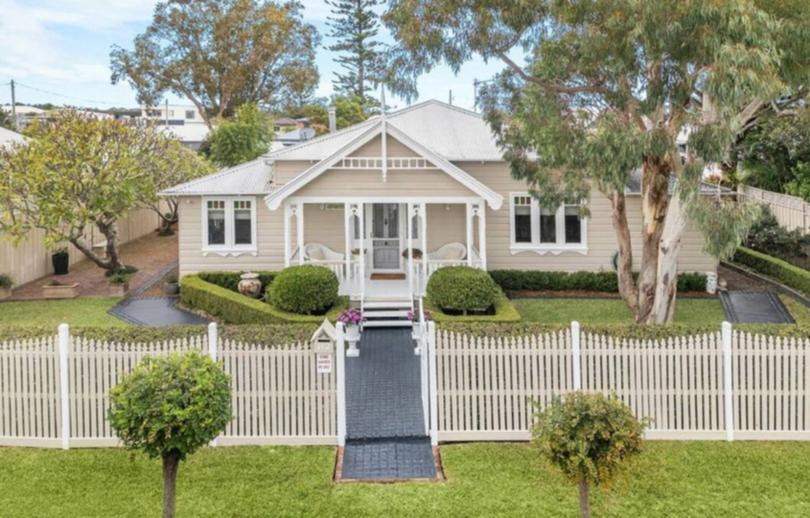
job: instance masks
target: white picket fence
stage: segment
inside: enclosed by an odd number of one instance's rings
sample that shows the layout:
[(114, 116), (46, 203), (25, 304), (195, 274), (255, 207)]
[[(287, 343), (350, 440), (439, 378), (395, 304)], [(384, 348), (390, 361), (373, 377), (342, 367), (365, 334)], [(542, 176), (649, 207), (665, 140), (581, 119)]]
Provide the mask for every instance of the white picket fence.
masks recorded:
[(541, 407), (569, 391), (578, 389), (617, 394), (638, 416), (651, 419), (646, 434), (649, 439), (690, 440), (700, 439), (789, 440), (810, 440), (810, 340), (756, 335), (733, 331), (730, 324), (724, 323), (722, 332), (655, 340), (621, 339), (581, 332), (575, 322), (570, 330), (525, 337), (476, 337), (441, 331), (435, 335), (437, 429), (438, 441), (529, 440), (536, 401)]
[(67, 326), (61, 326), (57, 336), (0, 342), (0, 446), (79, 447), (119, 446), (107, 419), (110, 389), (145, 356), (193, 350), (203, 351), (220, 360), (226, 373), (231, 377), (233, 419), (216, 442), (220, 445), (294, 444), (337, 444), (337, 367), (322, 375), (316, 372), (315, 357), (308, 343), (283, 345), (243, 343), (225, 339), (218, 339), (216, 325), (212, 324), (207, 335), (152, 343), (124, 343), (100, 341), (70, 335)]

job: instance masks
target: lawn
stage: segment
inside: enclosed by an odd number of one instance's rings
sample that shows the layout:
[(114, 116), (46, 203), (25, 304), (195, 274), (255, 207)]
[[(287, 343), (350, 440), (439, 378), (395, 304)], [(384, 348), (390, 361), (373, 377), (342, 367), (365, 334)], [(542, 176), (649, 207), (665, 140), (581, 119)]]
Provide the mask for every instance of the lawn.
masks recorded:
[[(548, 299), (514, 299), (513, 303), (526, 321), (553, 324), (568, 323), (575, 319), (584, 324), (609, 324), (632, 323), (630, 311), (621, 299), (598, 299), (550, 298)], [(679, 323), (699, 325), (719, 325), (726, 317), (719, 299), (679, 299), (676, 303), (675, 321)]]
[[(418, 482), (394, 484), (332, 484), (334, 449), (325, 447), (251, 447), (207, 449), (196, 454), (179, 469), (178, 516), (242, 517), (259, 516), (519, 516), (577, 516), (576, 490), (540, 461), (526, 444), (466, 444), (441, 447), (448, 480), (442, 483)], [(594, 516), (810, 516), (810, 499), (807, 488), (810, 465), (810, 443), (652, 442), (610, 494), (594, 492)], [(49, 450), (0, 448), (0, 515), (22, 517), (80, 516), (87, 517), (137, 516), (159, 516), (161, 488), (160, 463), (120, 450)]]
[(115, 305), (120, 299), (114, 298), (78, 298), (67, 300), (47, 300), (6, 302), (0, 303), (0, 326), (42, 326), (55, 328), (61, 323), (65, 322), (74, 326), (125, 326), (127, 323), (110, 315), (106, 312)]

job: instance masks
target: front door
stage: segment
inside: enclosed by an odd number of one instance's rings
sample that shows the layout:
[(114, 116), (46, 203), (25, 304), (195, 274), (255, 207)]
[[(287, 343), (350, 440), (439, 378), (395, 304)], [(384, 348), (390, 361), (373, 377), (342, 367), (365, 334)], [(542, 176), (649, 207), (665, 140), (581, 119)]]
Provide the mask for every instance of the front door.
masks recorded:
[(400, 205), (395, 203), (374, 203), (372, 207), (372, 257), (374, 270), (400, 270)]

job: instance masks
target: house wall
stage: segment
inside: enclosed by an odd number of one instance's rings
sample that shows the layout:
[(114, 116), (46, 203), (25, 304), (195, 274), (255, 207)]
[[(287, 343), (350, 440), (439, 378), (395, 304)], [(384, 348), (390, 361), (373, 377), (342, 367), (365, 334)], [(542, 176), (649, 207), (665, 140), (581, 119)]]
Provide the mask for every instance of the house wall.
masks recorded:
[(476, 196), (470, 190), (442, 171), (438, 170), (389, 170), (385, 182), (380, 171), (366, 170), (329, 170), (297, 191), (294, 196), (417, 196)]

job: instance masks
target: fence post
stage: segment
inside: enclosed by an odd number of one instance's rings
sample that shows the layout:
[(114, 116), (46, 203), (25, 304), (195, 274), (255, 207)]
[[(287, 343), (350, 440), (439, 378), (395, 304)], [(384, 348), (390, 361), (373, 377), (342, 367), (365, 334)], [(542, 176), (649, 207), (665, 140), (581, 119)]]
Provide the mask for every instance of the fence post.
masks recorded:
[(580, 325), (578, 321), (571, 321), (572, 352), (573, 382), (574, 390), (581, 390), (582, 386), (581, 373), (581, 354), (580, 339), (581, 341)]
[(437, 378), (437, 372), (436, 329), (434, 321), (428, 321), (427, 347), (429, 382), (429, 389), (430, 423), (429, 430), (432, 446), (438, 446), (438, 407)]
[(339, 321), (336, 326), (335, 354), (336, 374), (337, 418), (337, 440), (339, 448), (345, 446), (346, 436), (346, 410), (345, 387), (345, 324)]
[[(208, 353), (211, 359), (216, 362), (218, 357), (217, 353), (218, 345), (218, 331), (216, 322), (211, 322), (208, 326)], [(210, 443), (210, 446), (215, 447), (218, 445), (218, 438), (214, 438)]]
[(733, 401), (732, 366), (732, 338), (733, 336), (731, 323), (724, 321), (721, 326), (721, 330), (724, 373), (723, 377), (724, 383), (724, 416), (726, 432), (726, 441), (734, 441), (734, 424)]
[(70, 420), (69, 369), (69, 364), (68, 360), (70, 344), (70, 337), (69, 324), (63, 323), (58, 326), (58, 347), (60, 378), (60, 397), (61, 419), (61, 437), (62, 449), (69, 449), (70, 435)]
[(208, 326), (208, 353), (212, 360), (216, 361), (218, 358), (218, 330), (216, 322), (211, 322)]

